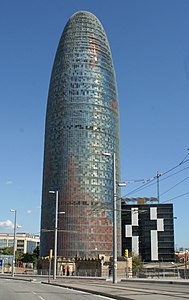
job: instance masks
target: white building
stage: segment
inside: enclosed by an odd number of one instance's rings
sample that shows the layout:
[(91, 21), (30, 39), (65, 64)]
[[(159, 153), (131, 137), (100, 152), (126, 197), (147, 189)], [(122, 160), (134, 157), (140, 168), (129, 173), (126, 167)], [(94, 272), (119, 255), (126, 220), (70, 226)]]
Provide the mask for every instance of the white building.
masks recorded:
[[(19, 251), (25, 254), (26, 253), (31, 253), (38, 245), (39, 247), (40, 239), (38, 235), (32, 235), (28, 233), (16, 233), (16, 251)], [(9, 234), (5, 233), (0, 233), (0, 250), (6, 247), (13, 247), (14, 240), (14, 236), (13, 233)]]

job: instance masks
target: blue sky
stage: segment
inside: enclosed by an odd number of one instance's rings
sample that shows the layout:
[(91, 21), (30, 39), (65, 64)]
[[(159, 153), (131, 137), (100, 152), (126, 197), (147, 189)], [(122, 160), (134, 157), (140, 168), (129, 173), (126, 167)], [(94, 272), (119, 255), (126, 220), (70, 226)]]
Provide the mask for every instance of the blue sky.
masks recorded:
[[(52, 66), (59, 39), (66, 23), (71, 15), (79, 10), (87, 10), (95, 14), (103, 24), (111, 47), (117, 80), (120, 107), (121, 129), (120, 139), (121, 143), (121, 172), (123, 180), (129, 181), (127, 187), (121, 193), (130, 197), (144, 196), (148, 197), (157, 196), (157, 187), (156, 180), (150, 182), (150, 187), (146, 186), (141, 190), (135, 191), (144, 183), (135, 181), (139, 179), (147, 180), (155, 176), (158, 171), (166, 174), (160, 177), (160, 203), (174, 203), (175, 227), (175, 242), (177, 246), (189, 247), (188, 225), (189, 195), (189, 168), (188, 155), (189, 141), (188, 137), (189, 119), (189, 20), (188, 16), (189, 4), (188, 0), (86, 0), (59, 0), (49, 1), (1, 0), (0, 21), (0, 34), (1, 38), (0, 57), (0, 98), (1, 102), (0, 119), (1, 152), (0, 159), (0, 232), (13, 232), (11, 227), (14, 216), (9, 209), (17, 209), (17, 223), (22, 226), (18, 232), (39, 233), (42, 180), (43, 152), (45, 117), (48, 89)], [(167, 173), (173, 167), (177, 168)]]

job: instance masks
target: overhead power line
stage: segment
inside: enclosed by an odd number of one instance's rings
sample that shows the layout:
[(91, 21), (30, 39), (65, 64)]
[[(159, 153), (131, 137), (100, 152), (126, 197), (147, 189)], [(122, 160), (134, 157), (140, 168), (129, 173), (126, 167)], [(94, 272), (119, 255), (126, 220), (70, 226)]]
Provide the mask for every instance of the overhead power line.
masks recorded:
[[(158, 175), (155, 176), (150, 178), (151, 179), (146, 180), (146, 183), (143, 184), (137, 188), (124, 195), (123, 197), (127, 197), (127, 196), (132, 194), (138, 191), (142, 190), (151, 186), (155, 184), (156, 184), (155, 180), (157, 180), (157, 177)], [(189, 160), (188, 158), (186, 161), (186, 158), (189, 154), (189, 152), (185, 157), (180, 163), (173, 167), (162, 173), (161, 176), (164, 176), (169, 173), (175, 169), (179, 167), (185, 163), (187, 163)], [(183, 171), (184, 170), (189, 168), (189, 167), (187, 167), (173, 174), (168, 177), (161, 179), (160, 181), (164, 180), (172, 176), (177, 174), (178, 173)]]
[(184, 196), (189, 194), (189, 192), (185, 192), (187, 193), (184, 193), (169, 199), (162, 202), (162, 203), (166, 203), (176, 199)]
[(160, 196), (164, 195), (165, 194), (177, 186), (182, 183), (186, 180), (189, 179), (189, 176), (185, 178), (170, 188), (166, 191), (160, 194)]
[[(176, 175), (181, 172), (186, 171), (184, 170), (189, 169), (189, 165), (188, 167), (182, 169), (164, 178), (160, 179), (160, 183), (161, 182), (171, 177)], [(150, 183), (146, 186), (142, 186), (137, 189), (138, 191), (142, 190), (146, 188), (148, 188), (156, 184), (156, 182), (154, 182), (154, 180), (157, 178), (155, 177), (154, 179), (152, 183)], [(131, 193), (134, 191), (129, 192)]]

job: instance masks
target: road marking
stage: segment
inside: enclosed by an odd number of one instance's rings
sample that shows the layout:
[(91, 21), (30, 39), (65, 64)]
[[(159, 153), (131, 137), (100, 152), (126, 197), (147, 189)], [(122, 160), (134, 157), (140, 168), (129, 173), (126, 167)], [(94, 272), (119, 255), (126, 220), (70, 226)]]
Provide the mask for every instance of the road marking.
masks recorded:
[(38, 296), (41, 300), (45, 300), (43, 297), (39, 296)]
[(110, 298), (106, 296), (99, 295), (95, 294), (97, 295), (93, 294), (94, 295), (100, 298), (108, 299), (111, 300), (115, 298)]
[[(39, 296), (38, 296), (41, 300), (45, 300), (43, 297)], [(31, 292), (35, 295), (37, 295), (37, 293), (35, 292)]]
[[(91, 295), (96, 297), (99, 298), (107, 299), (111, 300), (115, 298), (111, 298), (107, 296), (97, 294), (93, 293), (91, 293), (88, 291), (83, 291), (77, 290), (73, 288), (74, 289), (70, 288), (65, 288), (65, 289), (73, 291), (79, 293), (87, 295)], [(60, 286), (59, 288), (61, 288)]]

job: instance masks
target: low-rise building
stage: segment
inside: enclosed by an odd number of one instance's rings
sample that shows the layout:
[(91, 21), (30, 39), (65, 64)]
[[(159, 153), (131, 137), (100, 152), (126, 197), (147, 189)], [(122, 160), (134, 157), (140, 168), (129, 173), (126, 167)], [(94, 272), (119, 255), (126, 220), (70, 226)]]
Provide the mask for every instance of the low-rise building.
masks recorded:
[[(32, 235), (28, 233), (17, 233), (16, 236), (16, 251), (19, 251), (25, 254), (26, 253), (32, 253), (34, 249), (38, 246), (39, 246), (40, 240), (40, 239), (39, 235)], [(13, 233), (0, 233), (0, 250), (7, 247), (13, 247), (14, 241), (14, 237)]]

